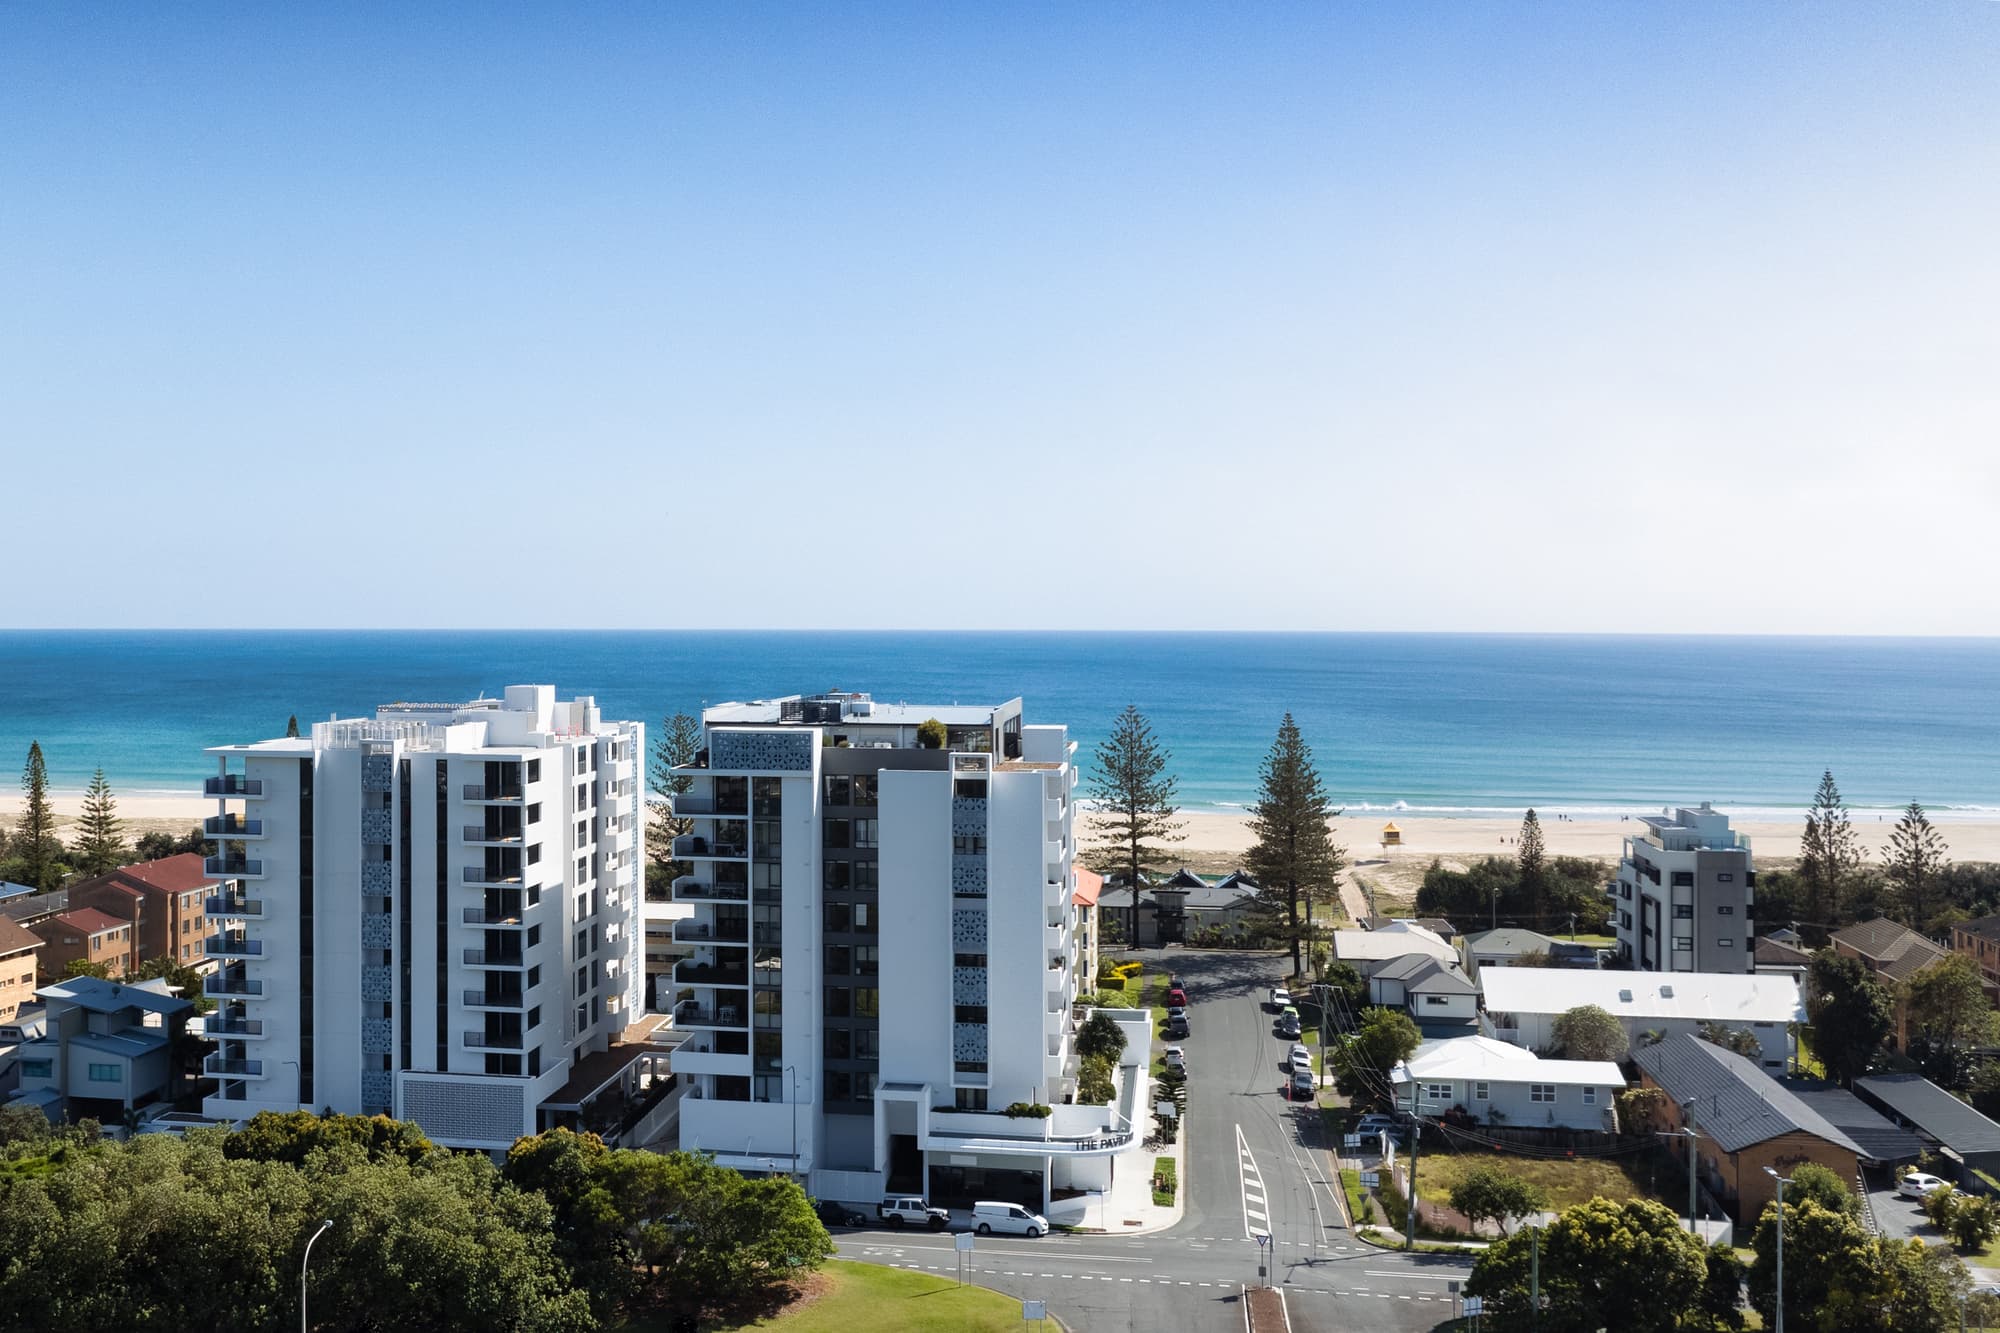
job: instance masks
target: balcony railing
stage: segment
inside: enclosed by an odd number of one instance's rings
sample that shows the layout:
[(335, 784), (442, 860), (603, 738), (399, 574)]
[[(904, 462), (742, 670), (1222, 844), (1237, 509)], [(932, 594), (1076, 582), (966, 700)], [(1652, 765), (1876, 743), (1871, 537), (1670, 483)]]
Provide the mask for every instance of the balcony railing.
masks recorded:
[(233, 797), (263, 797), (263, 780), (249, 778), (235, 774), (204, 779), (203, 791), (205, 796), (222, 798)]
[(526, 1003), (525, 991), (496, 991), (469, 989), (463, 992), (463, 1004), (473, 1007), (519, 1009), (524, 1007)]
[(489, 828), (483, 825), (462, 825), (463, 840), (472, 843), (515, 843), (523, 840), (523, 830), (519, 828)]
[(204, 858), (204, 873), (212, 878), (262, 877), (264, 870), (261, 859), (254, 859), (245, 857), (216, 856)]
[(264, 837), (262, 820), (243, 818), (232, 815), (206, 817), (203, 821), (203, 832), (206, 837), (214, 839), (258, 838)]
[(693, 876), (682, 876), (673, 882), (673, 895), (675, 900), (684, 902), (715, 901), (743, 902), (747, 900), (748, 892), (747, 885), (703, 884)]
[(509, 868), (503, 867), (496, 869), (483, 866), (470, 866), (462, 868), (462, 879), (465, 884), (517, 885), (523, 883), (523, 877), (520, 867)]
[(678, 1025), (690, 1027), (715, 1027), (729, 1029), (742, 1029), (748, 1026), (746, 1012), (742, 1006), (725, 1004), (713, 1006), (703, 1006), (693, 1001), (685, 1001), (676, 1007), (675, 1020)]
[(205, 956), (213, 958), (236, 957), (261, 957), (264, 951), (262, 940), (224, 934), (218, 934), (204, 939), (203, 943)]
[(480, 908), (465, 908), (462, 917), (465, 924), (504, 927), (518, 927), (523, 925), (522, 914), (525, 909), (516, 909), (509, 911)]
[(462, 955), (465, 965), (510, 968), (522, 968), (526, 966), (524, 954), (516, 952), (492, 952), (477, 948), (467, 948)]
[(715, 925), (687, 920), (674, 923), (673, 940), (684, 943), (741, 945), (749, 943), (747, 928), (741, 924), (730, 925), (726, 924)]
[(203, 1068), (205, 1074), (218, 1077), (263, 1077), (262, 1060), (234, 1059), (211, 1055), (204, 1060)]
[(205, 1022), (205, 1034), (210, 1037), (259, 1037), (263, 1035), (263, 1021), (258, 1019), (209, 1017)]
[(204, 913), (211, 917), (263, 917), (264, 905), (261, 899), (251, 898), (234, 895), (213, 895), (204, 899)]
[(259, 980), (214, 975), (207, 978), (204, 983), (204, 994), (211, 996), (227, 996), (238, 995), (259, 996), (263, 995), (263, 982)]
[(520, 1033), (492, 1033), (480, 1031), (469, 1031), (464, 1033), (464, 1043), (468, 1048), (483, 1049), (518, 1050), (523, 1048), (524, 1036)]
[(702, 835), (692, 834), (678, 837), (672, 842), (671, 855), (676, 859), (710, 858), (739, 859), (748, 856), (748, 848), (744, 844), (733, 841), (713, 841)]
[(522, 800), (524, 796), (524, 788), (517, 784), (507, 784), (489, 785), (484, 783), (464, 784), (463, 791), (463, 799), (478, 802), (513, 802)]
[(748, 986), (748, 971), (742, 967), (725, 967), (709, 964), (684, 962), (675, 967), (674, 978), (677, 984), (696, 985)]

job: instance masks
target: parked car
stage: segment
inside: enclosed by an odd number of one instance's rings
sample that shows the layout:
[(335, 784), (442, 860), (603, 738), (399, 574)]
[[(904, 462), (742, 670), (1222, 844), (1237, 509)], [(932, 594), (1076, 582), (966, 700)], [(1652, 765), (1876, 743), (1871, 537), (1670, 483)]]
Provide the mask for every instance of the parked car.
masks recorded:
[(1287, 990), (1282, 987), (1272, 987), (1267, 1004), (1268, 1008), (1274, 1012), (1279, 1012), (1291, 1006), (1292, 1002)]
[(1290, 1081), (1290, 1091), (1293, 1099), (1310, 1099), (1317, 1094), (1317, 1078), (1308, 1066), (1294, 1068)]
[(990, 1235), (997, 1231), (1006, 1234), (1018, 1234), (1037, 1239), (1048, 1232), (1049, 1226), (1046, 1218), (1017, 1204), (1002, 1202), (980, 1201), (973, 1205), (974, 1228), (978, 1235)]
[(901, 1228), (907, 1225), (923, 1225), (934, 1231), (942, 1230), (950, 1223), (950, 1215), (946, 1209), (930, 1207), (924, 1199), (918, 1196), (894, 1196), (883, 1200), (877, 1206), (877, 1215), (893, 1227)]
[(1920, 1172), (1912, 1172), (1900, 1179), (1897, 1186), (1898, 1193), (1905, 1196), (1920, 1199), (1925, 1197), (1936, 1189), (1949, 1186), (1950, 1182), (1934, 1175)]
[(1167, 1046), (1164, 1052), (1164, 1059), (1165, 1067), (1168, 1071), (1185, 1075), (1187, 1071), (1185, 1056), (1183, 1049), (1178, 1046)]
[(1168, 1021), (1183, 1020), (1187, 1017), (1188, 1010), (1186, 1006), (1178, 1005), (1168, 1006), (1166, 1016)]
[(1280, 1036), (1290, 1039), (1296, 1039), (1302, 1035), (1302, 1027), (1298, 1011), (1292, 1008), (1288, 1008), (1279, 1015), (1276, 1026)]
[(1371, 1113), (1363, 1116), (1351, 1126), (1349, 1131), (1369, 1136), (1379, 1133), (1386, 1133), (1393, 1137), (1400, 1138), (1407, 1128), (1406, 1123), (1402, 1117), (1379, 1113)]
[(1300, 1069), (1311, 1070), (1311, 1051), (1302, 1044), (1295, 1043), (1289, 1048), (1282, 1066), (1289, 1072), (1295, 1072)]
[(1177, 986), (1168, 988), (1167, 997), (1167, 1003), (1169, 1007), (1185, 1007), (1188, 1002), (1186, 992)]
[(816, 1203), (816, 1213), (824, 1225), (858, 1227), (867, 1225), (868, 1221), (866, 1214), (861, 1211), (831, 1200), (821, 1200)]
[(1170, 1016), (1163, 1027), (1163, 1036), (1170, 1040), (1178, 1040), (1187, 1038), (1191, 1031), (1188, 1021), (1185, 1016), (1177, 1018)]

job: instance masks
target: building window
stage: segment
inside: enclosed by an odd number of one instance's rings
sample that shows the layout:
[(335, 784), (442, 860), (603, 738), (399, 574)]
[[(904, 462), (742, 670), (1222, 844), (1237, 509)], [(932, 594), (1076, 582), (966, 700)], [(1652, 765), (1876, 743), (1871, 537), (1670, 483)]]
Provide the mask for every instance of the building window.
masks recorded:
[(36, 1078), (45, 1079), (53, 1077), (53, 1060), (22, 1060), (21, 1065), (23, 1078)]
[(1423, 1085), (1423, 1097), (1425, 1101), (1448, 1103), (1453, 1100), (1453, 1092), (1452, 1085), (1448, 1083), (1427, 1083)]
[(122, 1067), (117, 1064), (109, 1064), (89, 1063), (88, 1068), (88, 1078), (90, 1082), (111, 1083), (122, 1082)]
[(875, 848), (878, 844), (878, 820), (871, 818), (852, 820), (853, 844), (854, 848)]
[(987, 1090), (982, 1088), (956, 1088), (955, 1093), (955, 1105), (958, 1110), (984, 1112), (987, 1108)]
[(1450, 1002), (1450, 997), (1439, 995), (1424, 995), (1424, 1003), (1429, 1006), (1447, 1006)]
[(846, 819), (830, 818), (824, 821), (823, 846), (829, 849), (847, 849), (852, 845), (851, 828), (852, 821)]
[(879, 991), (874, 988), (855, 987), (853, 992), (856, 1017), (879, 1018)]
[(1673, 908), (1673, 918), (1679, 920), (1693, 919), (1693, 909), (1691, 904), (1675, 904)]
[(1488, 1082), (1481, 1081), (1474, 1084), (1474, 1099), (1480, 1101), (1490, 1100), (1490, 1086)]
[(1553, 1104), (1556, 1100), (1556, 1085), (1530, 1084), (1531, 1103), (1542, 1103)]
[(1716, 947), (1719, 949), (1733, 949), (1735, 945), (1734, 939), (1727, 937), (1719, 937), (1716, 941)]
[(986, 1005), (956, 1005), (954, 1009), (954, 1021), (958, 1023), (983, 1024), (988, 1022), (988, 1014)]
[(1595, 1106), (1597, 1099), (1597, 1088), (1593, 1086), (1586, 1086), (1581, 1089), (1581, 1099), (1583, 1104), (1587, 1106)]
[(1678, 937), (1673, 940), (1674, 952), (1690, 952), (1693, 948), (1692, 938)]
[(1720, 872), (1715, 875), (1716, 882), (1721, 883), (1732, 883), (1734, 878), (1733, 872)]

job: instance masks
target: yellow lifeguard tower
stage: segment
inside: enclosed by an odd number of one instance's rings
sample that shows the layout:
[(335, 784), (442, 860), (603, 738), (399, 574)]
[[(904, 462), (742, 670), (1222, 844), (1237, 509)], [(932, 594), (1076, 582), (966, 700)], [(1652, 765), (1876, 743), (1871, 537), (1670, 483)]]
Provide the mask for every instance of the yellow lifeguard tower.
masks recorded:
[(1402, 834), (1396, 823), (1390, 822), (1385, 824), (1379, 837), (1380, 844), (1385, 848), (1402, 845)]

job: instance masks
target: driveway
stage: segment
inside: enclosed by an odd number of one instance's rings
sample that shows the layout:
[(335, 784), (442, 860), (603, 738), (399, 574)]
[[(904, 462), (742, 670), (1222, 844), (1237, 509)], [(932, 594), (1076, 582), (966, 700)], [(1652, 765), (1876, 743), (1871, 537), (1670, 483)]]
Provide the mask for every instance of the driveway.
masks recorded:
[(1947, 1238), (1928, 1221), (1920, 1201), (1897, 1194), (1895, 1190), (1893, 1172), (1884, 1170), (1864, 1170), (1864, 1179), (1868, 1188), (1868, 1201), (1880, 1233), (1886, 1237), (1901, 1240), (1915, 1238), (1924, 1240), (1927, 1245), (1943, 1244)]

